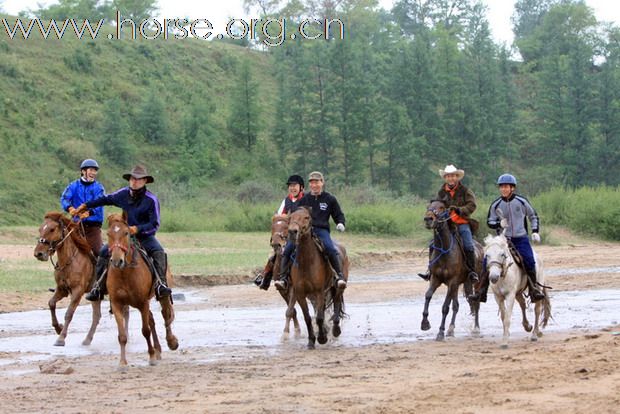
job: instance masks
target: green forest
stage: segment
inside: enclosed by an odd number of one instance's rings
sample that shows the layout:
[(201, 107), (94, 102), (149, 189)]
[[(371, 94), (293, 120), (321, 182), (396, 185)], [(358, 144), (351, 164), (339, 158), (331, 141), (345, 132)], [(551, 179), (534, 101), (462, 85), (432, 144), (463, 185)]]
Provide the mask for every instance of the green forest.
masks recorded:
[[(95, 157), (102, 167), (99, 177), (109, 192), (125, 184), (120, 176), (138, 162), (144, 163), (157, 179), (154, 187), (165, 209), (192, 214), (230, 208), (231, 201), (244, 206), (239, 214), (251, 221), (251, 205), (268, 203), (274, 210), (285, 191), (283, 183), (288, 175), (320, 170), (326, 174), (327, 188), (355, 205), (387, 199), (409, 204), (432, 197), (441, 182), (437, 170), (451, 163), (466, 171), (465, 183), (483, 198), (496, 195), (496, 176), (507, 171), (519, 177), (519, 190), (533, 196), (559, 187), (571, 191), (584, 187), (608, 186), (616, 195), (620, 179), (620, 27), (599, 21), (581, 0), (516, 0), (513, 18), (514, 45), (496, 44), (491, 36), (485, 8), (475, 0), (397, 0), (392, 10), (381, 9), (374, 0), (341, 1), (315, 0), (282, 1), (246, 0), (246, 5), (260, 8), (263, 17), (283, 18), (298, 23), (305, 16), (337, 18), (344, 23), (344, 37), (311, 40), (287, 37), (280, 46), (267, 47), (260, 40), (110, 40), (103, 36), (95, 40), (11, 37), (0, 26), (0, 225), (34, 224), (46, 210), (58, 209), (58, 197), (67, 183), (77, 177), (80, 160)], [(107, 15), (113, 7), (134, 6), (131, 16), (148, 16), (156, 9), (156, 1), (127, 1), (65, 0), (50, 8), (23, 12), (21, 18), (93, 18)], [(2, 15), (12, 27), (17, 17)], [(260, 207), (261, 214), (268, 216), (271, 207)]]

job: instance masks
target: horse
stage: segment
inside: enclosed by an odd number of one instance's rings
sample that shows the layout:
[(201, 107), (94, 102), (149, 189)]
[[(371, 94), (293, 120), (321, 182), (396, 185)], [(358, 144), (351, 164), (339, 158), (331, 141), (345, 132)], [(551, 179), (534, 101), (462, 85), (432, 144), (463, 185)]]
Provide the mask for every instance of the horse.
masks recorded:
[[(434, 238), (431, 246), (432, 252), (429, 266), (431, 273), (430, 285), (425, 294), (425, 301), (421, 329), (425, 331), (430, 329), (431, 325), (428, 319), (428, 310), (431, 299), (435, 291), (441, 284), (445, 284), (448, 288), (442, 308), (442, 320), (436, 340), (441, 341), (447, 336), (454, 336), (455, 321), (459, 308), (458, 296), (459, 286), (463, 283), (466, 296), (470, 296), (472, 292), (472, 285), (468, 277), (469, 272), (462, 252), (455, 235), (456, 229), (452, 226), (449, 213), (444, 202), (439, 200), (434, 200), (428, 206), (424, 218), (426, 229), (433, 229)], [(473, 333), (479, 333), (479, 302), (469, 301), (471, 313), (474, 317)], [(482, 264), (482, 246), (474, 241), (477, 259), (475, 271), (480, 275), (483, 269)], [(447, 333), (445, 333), (445, 322), (452, 302), (452, 318)]]
[[(272, 218), (271, 234), (270, 243), (275, 253), (275, 258), (272, 271), (275, 278), (279, 278), (279, 271), (283, 249), (286, 243), (288, 235), (289, 216), (276, 214)], [(300, 333), (300, 326), (297, 317), (296, 309), (293, 307), (290, 312), (287, 305), (286, 319), (285, 326), (283, 330), (283, 338), (287, 337), (290, 332), (290, 323), (293, 319), (295, 334), (296, 338)], [(293, 290), (291, 286), (287, 291), (278, 291), (288, 306), (288, 304), (293, 294)]]
[(551, 306), (549, 297), (544, 286), (544, 277), (541, 259), (534, 253), (538, 281), (543, 287), (544, 299), (535, 303), (535, 317), (533, 330), (527, 318), (524, 291), (528, 283), (527, 275), (524, 269), (516, 263), (510, 251), (506, 237), (502, 234), (495, 236), (488, 235), (484, 240), (485, 244), (484, 251), (489, 280), (496, 300), (503, 325), (503, 336), (500, 348), (508, 348), (510, 333), (510, 326), (513, 306), (516, 299), (522, 309), (522, 324), (526, 332), (531, 332), (530, 341), (536, 341), (543, 335), (539, 327), (545, 328), (551, 315)]
[[(161, 358), (161, 348), (157, 335), (153, 315), (150, 309), (150, 300), (155, 295), (152, 275), (149, 266), (138, 250), (136, 244), (132, 243), (128, 224), (124, 216), (115, 213), (108, 216), (108, 228), (107, 232), (110, 260), (106, 284), (112, 309), (118, 328), (118, 339), (120, 346), (120, 353), (119, 370), (127, 371), (127, 363), (125, 350), (128, 334), (129, 305), (140, 311), (142, 322), (142, 333), (147, 343), (150, 365), (156, 365)], [(169, 349), (174, 350), (178, 349), (178, 341), (172, 332), (171, 325), (174, 319), (174, 312), (171, 297), (164, 297), (160, 301), (162, 315), (165, 323), (166, 333), (166, 338)], [(172, 275), (168, 267), (166, 276), (169, 286), (172, 281)]]
[[(312, 235), (312, 220), (310, 210), (305, 207), (301, 207), (289, 215), (288, 239), (296, 245), (296, 251), (291, 268), (291, 283), (293, 290), (289, 302), (287, 313), (293, 308), (296, 302), (301, 306), (308, 333), (308, 349), (314, 349), (316, 339), (320, 344), (324, 344), (328, 341), (324, 325), (326, 307), (333, 305), (332, 328), (332, 336), (337, 337), (341, 334), (340, 319), (345, 316), (344, 309), (344, 298), (342, 289), (338, 289), (334, 281), (333, 272), (330, 265), (323, 255)], [(345, 280), (348, 280), (349, 266), (349, 260), (345, 248), (340, 244), (336, 244), (342, 261), (342, 269)], [(315, 312), (318, 329), (318, 339), (315, 335), (308, 306), (307, 299), (312, 302)]]
[[(52, 298), (48, 302), (51, 314), (52, 324), (58, 336), (54, 344), (56, 346), (64, 346), (67, 333), (75, 311), (80, 302), (82, 297), (91, 287), (94, 281), (94, 257), (88, 243), (79, 230), (79, 224), (66, 217), (60, 212), (49, 212), (44, 216), (44, 220), (39, 229), (39, 238), (34, 249), (34, 257), (41, 261), (50, 260), (54, 266), (54, 276), (56, 284)], [(92, 310), (92, 319), (90, 328), (82, 344), (90, 345), (101, 316), (101, 310), (100, 301), (91, 302)], [(70, 303), (65, 313), (64, 324), (59, 324), (56, 314), (56, 306), (57, 302), (70, 295)], [(55, 265), (52, 258), (56, 252), (58, 260)]]

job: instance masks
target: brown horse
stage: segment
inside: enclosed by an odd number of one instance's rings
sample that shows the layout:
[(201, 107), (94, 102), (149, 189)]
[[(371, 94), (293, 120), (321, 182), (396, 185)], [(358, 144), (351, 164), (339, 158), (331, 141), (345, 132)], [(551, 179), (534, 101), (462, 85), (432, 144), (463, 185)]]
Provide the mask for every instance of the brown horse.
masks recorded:
[[(91, 252), (90, 246), (79, 230), (78, 224), (73, 222), (60, 212), (48, 212), (45, 216), (42, 224), (39, 229), (39, 238), (34, 250), (34, 256), (41, 261), (50, 260), (54, 266), (54, 275), (56, 286), (54, 293), (48, 304), (51, 312), (52, 324), (58, 336), (55, 342), (54, 346), (64, 346), (69, 325), (84, 293), (90, 289), (94, 281), (94, 257)], [(91, 326), (82, 344), (90, 345), (101, 316), (100, 301), (91, 302), (93, 312)], [(70, 303), (66, 311), (64, 325), (59, 323), (56, 316), (56, 306), (57, 302), (70, 295)], [(54, 265), (52, 256), (57, 253), (58, 262)]]
[[(275, 253), (275, 259), (272, 272), (275, 278), (279, 278), (279, 269), (282, 256), (282, 252), (287, 240), (288, 235), (289, 215), (277, 215), (272, 216), (271, 236), (270, 243)], [(289, 310), (287, 306), (285, 326), (283, 332), (283, 338), (287, 337), (290, 332), (290, 322), (293, 320), (295, 332), (295, 336), (299, 336), (300, 332), (300, 326), (297, 317), (296, 309), (294, 307)], [(290, 287), (285, 291), (277, 290), (287, 304), (290, 302), (294, 289)]]
[[(340, 320), (344, 315), (344, 302), (343, 291), (335, 286), (332, 268), (319, 249), (312, 236), (312, 230), (311, 214), (309, 209), (301, 207), (289, 216), (288, 237), (296, 246), (296, 252), (291, 271), (291, 283), (294, 291), (289, 302), (289, 310), (293, 308), (296, 302), (301, 306), (308, 332), (308, 349), (314, 349), (316, 340), (307, 301), (307, 297), (311, 301), (315, 310), (319, 344), (324, 344), (328, 341), (324, 325), (325, 309), (333, 303), (332, 333), (335, 338), (341, 334)], [(342, 268), (345, 280), (348, 280), (349, 262), (344, 246), (336, 244), (342, 261)]]
[[(437, 337), (438, 341), (444, 340), (445, 322), (452, 302), (452, 316), (447, 336), (454, 336), (455, 321), (459, 308), (458, 296), (459, 286), (463, 283), (466, 296), (472, 295), (472, 285), (468, 277), (469, 270), (466, 265), (464, 256), (455, 235), (458, 231), (451, 222), (449, 213), (443, 201), (435, 200), (428, 205), (424, 218), (426, 229), (433, 229), (434, 237), (431, 247), (432, 253), (429, 266), (431, 273), (430, 285), (425, 295), (425, 301), (421, 330), (429, 330), (431, 326), (428, 320), (428, 310), (431, 299), (435, 291), (441, 284), (445, 284), (448, 288), (442, 308), (442, 320)], [(474, 242), (476, 251), (476, 271), (480, 276), (483, 271), (482, 262), (483, 252), (480, 243)], [(470, 308), (475, 319), (474, 332), (479, 332), (479, 319), (478, 314), (479, 302), (470, 302)]]
[[(119, 365), (119, 370), (127, 370), (127, 363), (125, 351), (128, 334), (129, 305), (140, 311), (142, 322), (142, 333), (147, 342), (149, 357), (149, 364), (154, 366), (161, 357), (161, 349), (155, 327), (155, 322), (150, 307), (150, 300), (154, 295), (154, 289), (152, 277), (149, 266), (130, 239), (129, 227), (124, 217), (119, 214), (110, 214), (108, 218), (108, 229), (107, 233), (110, 256), (110, 265), (106, 284), (112, 309), (118, 328), (118, 338), (121, 350)], [(171, 297), (164, 297), (160, 302), (162, 315), (165, 323), (166, 333), (166, 338), (169, 349), (174, 350), (178, 348), (178, 339), (172, 334), (171, 325), (174, 319), (174, 313)], [(167, 268), (167, 281), (172, 283), (172, 275)]]

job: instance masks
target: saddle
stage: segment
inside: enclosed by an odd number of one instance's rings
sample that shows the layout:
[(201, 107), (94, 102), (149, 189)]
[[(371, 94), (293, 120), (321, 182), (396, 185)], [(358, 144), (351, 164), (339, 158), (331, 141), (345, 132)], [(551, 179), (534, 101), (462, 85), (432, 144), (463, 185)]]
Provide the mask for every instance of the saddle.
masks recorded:
[[(136, 250), (144, 260), (147, 264), (149, 268), (149, 270), (154, 280), (156, 279), (156, 271), (153, 260), (152, 259), (148, 254), (145, 249), (143, 249), (139, 242), (136, 240), (132, 241), (132, 242)], [(135, 255), (134, 258), (132, 265), (136, 265), (135, 259)]]

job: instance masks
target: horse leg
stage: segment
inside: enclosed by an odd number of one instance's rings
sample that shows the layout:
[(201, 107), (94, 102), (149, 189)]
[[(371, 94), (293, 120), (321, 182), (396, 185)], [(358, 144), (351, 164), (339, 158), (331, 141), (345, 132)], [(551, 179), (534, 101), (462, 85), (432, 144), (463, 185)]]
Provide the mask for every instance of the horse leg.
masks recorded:
[(450, 324), (447, 331), (446, 336), (450, 337), (454, 337), (455, 324), (456, 316), (458, 313), (459, 308), (458, 295), (458, 286), (453, 292), (451, 300), (452, 302), (452, 315)]
[(65, 340), (67, 335), (68, 327), (73, 317), (73, 315), (80, 301), (82, 295), (80, 294), (78, 295), (72, 295), (70, 303), (65, 313), (64, 321), (64, 325), (54, 345), (57, 346), (65, 346)]
[(54, 327), (56, 334), (60, 334), (63, 328), (59, 323), (56, 316), (56, 305), (58, 301), (67, 296), (67, 294), (63, 291), (57, 287), (53, 295), (50, 299), (48, 303), (49, 308), (51, 313), (52, 325)]
[(541, 300), (536, 302), (534, 307), (535, 311), (534, 322), (534, 326), (531, 335), (530, 339), (533, 343), (534, 342), (538, 340), (538, 338), (542, 336), (542, 332), (540, 331), (539, 324), (540, 317), (541, 315), (543, 300)]
[(421, 325), (421, 330), (425, 331), (431, 328), (430, 322), (428, 320), (428, 314), (429, 314), (428, 310), (431, 299), (435, 291), (438, 287), (441, 284), (431, 277), (431, 282), (425, 294), (425, 303), (423, 313), (423, 319)]
[(179, 345), (177, 337), (173, 334), (172, 329), (172, 323), (175, 317), (174, 313), (174, 309), (170, 297), (166, 297), (160, 301), (161, 310), (162, 316), (164, 320), (166, 332), (166, 339), (169, 350), (177, 350)]
[(161, 360), (161, 354), (162, 350), (161, 347), (156, 330), (156, 327), (154, 318), (152, 313), (149, 308), (149, 326), (150, 328), (153, 345), (155, 352), (155, 356), (156, 360)]
[(289, 302), (289, 298), (286, 293), (291, 291), (290, 287), (287, 291), (288, 292), (279, 291), (280, 294), (286, 303), (287, 305), (287, 309), (285, 313), (285, 325), (283, 330), (282, 339), (282, 340), (286, 340), (288, 338), (290, 331), (290, 323), (293, 316), (293, 312), (289, 312), (289, 308), (288, 306)]
[(514, 294), (509, 294), (504, 301), (504, 309), (502, 317), (503, 329), (503, 333), (502, 342), (500, 346), (503, 349), (507, 349), (509, 344), (510, 330), (512, 312), (515, 300)]
[(92, 319), (90, 328), (88, 333), (84, 340), (81, 344), (86, 346), (91, 344), (96, 328), (97, 327), (101, 317), (101, 301), (91, 302), (92, 310)]
[(318, 329), (318, 340), (319, 344), (325, 344), (327, 341), (327, 336), (324, 324), (325, 316), (325, 309), (326, 305), (325, 300), (325, 294), (318, 295), (316, 314), (316, 321)]
[(128, 319), (125, 314), (126, 312), (128, 313), (126, 306), (119, 308), (119, 306), (112, 302), (112, 311), (114, 315), (116, 321), (118, 332), (118, 339), (120, 347), (120, 357), (118, 370), (123, 372), (127, 370), (126, 349), (127, 337), (127, 326)]
[(342, 290), (339, 289), (335, 291), (335, 295), (333, 303), (333, 309), (334, 313), (333, 318), (332, 335), (335, 337), (339, 337), (341, 333), (340, 322), (343, 311), (343, 307), (344, 299)]
[[(444, 302), (442, 306), (442, 319), (440, 327), (436, 339), (438, 341), (443, 341), (445, 337), (445, 322), (450, 309), (450, 303), (452, 299), (454, 292), (454, 286), (449, 284)], [(458, 293), (458, 286), (457, 291)]]
[(516, 299), (520, 306), (522, 314), (522, 325), (526, 332), (531, 332), (532, 330), (532, 326), (529, 322), (527, 318), (526, 310), (526, 306), (525, 299), (522, 293), (518, 293), (516, 296)]
[(141, 318), (142, 322), (142, 327), (141, 331), (146, 341), (148, 350), (149, 358), (149, 365), (153, 366), (157, 364), (157, 360), (155, 354), (155, 350), (152, 343), (151, 339), (151, 335), (150, 320), (152, 317), (149, 307), (149, 303), (147, 301), (140, 309)]
[(303, 313), (305, 322), (307, 327), (308, 335), (308, 343), (307, 345), (308, 349), (315, 349), (315, 340), (316, 340), (312, 324), (312, 320), (311, 316), (309, 312), (308, 305), (307, 301), (305, 297), (298, 297), (297, 300)]

